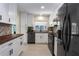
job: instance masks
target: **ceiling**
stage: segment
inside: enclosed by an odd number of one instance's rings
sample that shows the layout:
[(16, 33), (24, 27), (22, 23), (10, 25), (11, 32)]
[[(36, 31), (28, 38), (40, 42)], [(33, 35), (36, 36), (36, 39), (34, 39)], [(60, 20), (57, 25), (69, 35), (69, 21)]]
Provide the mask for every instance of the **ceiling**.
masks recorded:
[[(18, 6), (18, 10), (21, 12), (25, 12), (38, 15), (42, 14), (43, 15), (49, 15), (54, 12), (56, 12), (56, 10), (60, 7), (61, 3), (19, 3)], [(41, 6), (45, 6), (45, 8), (43, 9), (41, 9)]]

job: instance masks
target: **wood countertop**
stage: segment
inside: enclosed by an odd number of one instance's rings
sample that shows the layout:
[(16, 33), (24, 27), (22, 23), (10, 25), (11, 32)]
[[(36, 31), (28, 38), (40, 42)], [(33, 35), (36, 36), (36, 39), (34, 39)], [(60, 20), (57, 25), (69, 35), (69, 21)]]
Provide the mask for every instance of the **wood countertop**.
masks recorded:
[(23, 35), (24, 34), (10, 34), (12, 35), (8, 35), (0, 36), (0, 44), (2, 44), (14, 39)]

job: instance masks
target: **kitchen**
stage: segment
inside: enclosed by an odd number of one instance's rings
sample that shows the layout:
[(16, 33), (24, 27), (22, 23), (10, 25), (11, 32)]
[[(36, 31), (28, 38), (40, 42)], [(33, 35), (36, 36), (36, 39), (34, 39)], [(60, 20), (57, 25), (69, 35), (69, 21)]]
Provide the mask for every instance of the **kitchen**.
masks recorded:
[[(0, 3), (0, 10), (1, 8), (0, 13), (0, 29), (1, 27), (0, 32), (0, 45), (1, 43), (0, 48), (0, 55), (5, 56), (17, 56), (22, 54), (23, 52), (23, 48), (24, 46), (28, 46), (28, 43), (32, 44), (32, 41), (33, 42), (34, 42), (33, 44), (37, 44), (40, 45), (38, 44), (43, 44), (47, 45), (48, 41), (48, 31), (47, 33), (48, 29), (48, 25), (49, 15), (50, 11), (49, 13), (45, 14), (47, 12), (44, 13), (45, 15), (42, 15), (42, 16), (38, 14), (40, 13), (42, 13), (41, 11), (44, 9), (44, 6), (41, 5), (47, 5), (45, 6), (49, 5), (50, 6), (54, 4), (42, 4), (44, 3), (40, 4), (42, 3), (36, 4), (31, 4), (33, 3), (26, 4), (28, 3), (24, 4), (20, 3), (21, 4), (13, 3)], [(37, 10), (36, 14), (37, 13), (39, 13), (37, 14), (33, 15), (32, 13), (28, 12), (27, 12), (23, 10), (27, 9), (27, 11), (29, 10), (33, 12)], [(37, 8), (33, 11), (29, 8), (35, 8), (35, 7), (39, 7), (40, 9), (39, 11), (38, 8)], [(39, 5), (37, 6), (34, 5)], [(25, 7), (23, 7), (24, 5)], [(27, 8), (25, 8), (26, 6)], [(31, 35), (30, 33), (31, 31)], [(40, 46), (39, 48), (41, 48)], [(31, 28), (33, 29), (30, 29)]]
[[(78, 27), (79, 29), (78, 25), (78, 14), (79, 6), (78, 8), (79, 4), (77, 3), (0, 3), (0, 56), (75, 56), (79, 55), (78, 50)], [(73, 46), (77, 49), (75, 49), (71, 46)], [(74, 21), (74, 19), (77, 20), (77, 21)], [(75, 39), (77, 40), (74, 40)]]

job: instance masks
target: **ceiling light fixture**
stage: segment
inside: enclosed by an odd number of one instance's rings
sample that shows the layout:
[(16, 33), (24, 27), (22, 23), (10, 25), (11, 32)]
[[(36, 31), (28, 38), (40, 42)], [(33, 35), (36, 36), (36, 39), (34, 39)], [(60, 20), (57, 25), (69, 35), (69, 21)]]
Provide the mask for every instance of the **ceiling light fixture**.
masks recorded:
[(41, 9), (44, 9), (45, 7), (46, 6), (41, 6)]

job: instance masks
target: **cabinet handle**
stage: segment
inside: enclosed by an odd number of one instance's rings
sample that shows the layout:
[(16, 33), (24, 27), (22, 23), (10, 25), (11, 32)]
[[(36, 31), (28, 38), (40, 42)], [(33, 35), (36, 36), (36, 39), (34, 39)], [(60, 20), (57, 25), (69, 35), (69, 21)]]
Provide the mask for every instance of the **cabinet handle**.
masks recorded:
[(22, 39), (21, 37), (20, 39)]
[(11, 57), (11, 51), (10, 49), (9, 54)]
[(9, 21), (10, 23), (10, 19), (9, 17)]
[(13, 44), (14, 43), (10, 43), (9, 46)]
[(20, 44), (21, 45), (24, 43), (21, 41)]
[(12, 48), (9, 52), (10, 57), (13, 53), (13, 49)]

